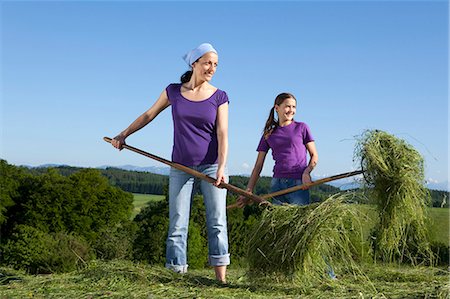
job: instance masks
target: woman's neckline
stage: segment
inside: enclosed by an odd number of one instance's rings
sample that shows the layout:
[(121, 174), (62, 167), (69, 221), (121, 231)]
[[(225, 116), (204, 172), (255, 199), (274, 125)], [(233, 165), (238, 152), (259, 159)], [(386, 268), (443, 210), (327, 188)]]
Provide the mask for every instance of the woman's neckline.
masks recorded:
[(198, 100), (194, 100), (187, 98), (182, 94), (181, 89), (184, 87), (182, 86), (184, 85), (180, 84), (179, 92), (181, 97), (186, 100), (190, 102), (192, 102), (197, 103), (206, 101), (210, 99), (216, 94), (219, 89), (217, 87), (215, 90), (210, 96), (205, 99)]

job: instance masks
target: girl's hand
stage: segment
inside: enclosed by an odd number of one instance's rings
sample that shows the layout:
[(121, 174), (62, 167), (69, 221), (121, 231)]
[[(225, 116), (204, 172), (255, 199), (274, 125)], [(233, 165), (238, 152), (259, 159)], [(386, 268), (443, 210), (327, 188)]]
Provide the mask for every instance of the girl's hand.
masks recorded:
[(120, 150), (122, 150), (125, 143), (125, 141), (126, 137), (125, 137), (121, 134), (119, 134), (111, 140), (111, 142), (112, 146)]
[(244, 196), (239, 196), (239, 197), (236, 202), (237, 206), (240, 208), (242, 208), (249, 204), (251, 200), (250, 200)]
[(214, 186), (219, 187), (219, 185), (223, 182), (225, 182), (225, 173), (224, 168), (218, 168), (216, 176), (217, 178), (215, 182), (213, 184)]
[[(302, 183), (304, 184), (308, 184), (312, 182), (311, 177), (309, 172), (305, 171), (302, 176)], [(308, 189), (309, 188), (305, 187), (304, 190)]]

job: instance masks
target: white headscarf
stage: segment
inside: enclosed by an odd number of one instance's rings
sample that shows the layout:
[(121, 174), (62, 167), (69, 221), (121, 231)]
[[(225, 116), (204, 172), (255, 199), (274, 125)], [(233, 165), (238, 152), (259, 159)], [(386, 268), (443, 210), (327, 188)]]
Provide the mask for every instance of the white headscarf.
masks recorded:
[(203, 43), (196, 48), (191, 50), (182, 57), (187, 64), (191, 67), (194, 62), (206, 53), (211, 52), (213, 52), (217, 54), (217, 52), (210, 43)]

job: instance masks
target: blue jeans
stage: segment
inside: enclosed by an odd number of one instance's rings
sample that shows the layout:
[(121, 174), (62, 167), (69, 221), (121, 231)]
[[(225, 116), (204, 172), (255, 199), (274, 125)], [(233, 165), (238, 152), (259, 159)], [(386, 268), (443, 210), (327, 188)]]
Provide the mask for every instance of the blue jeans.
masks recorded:
[[(276, 205), (280, 205), (284, 203), (299, 205), (306, 205), (310, 204), (310, 195), (309, 190), (297, 190), (299, 191), (292, 192), (287, 194), (274, 197), (272, 203)], [(275, 192), (302, 184), (302, 179), (282, 178), (272, 178), (271, 183), (271, 192)]]
[[(203, 195), (206, 213), (206, 223), (208, 239), (209, 264), (212, 266), (221, 266), (230, 264), (230, 259), (228, 251), (227, 218), (226, 220), (226, 198), (227, 190), (218, 188), (211, 184), (205, 181), (197, 179), (191, 175), (171, 167), (169, 181), (169, 226), (168, 235), (166, 243), (166, 267), (176, 272), (183, 273), (187, 272), (187, 239), (190, 210), (195, 187), (200, 183), (200, 188)], [(218, 164), (210, 164), (191, 167), (191, 168), (211, 177), (216, 178)], [(228, 174), (225, 179), (228, 181)]]

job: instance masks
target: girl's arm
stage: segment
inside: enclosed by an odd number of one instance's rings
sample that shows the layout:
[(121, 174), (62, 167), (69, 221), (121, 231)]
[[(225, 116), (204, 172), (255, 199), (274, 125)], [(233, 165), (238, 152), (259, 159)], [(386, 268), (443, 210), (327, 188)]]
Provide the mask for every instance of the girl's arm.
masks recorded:
[(264, 165), (264, 163), (267, 152), (261, 151), (259, 151), (258, 154), (251, 176), (247, 186), (247, 191), (252, 192), (255, 187), (258, 180), (260, 176), (260, 174)]
[(217, 120), (217, 126), (218, 148), (218, 165), (217, 176), (216, 174), (217, 179), (214, 185), (217, 186), (223, 181), (225, 181), (225, 168), (227, 160), (228, 150), (228, 103), (224, 103), (218, 107)]
[(308, 152), (310, 156), (310, 160), (308, 165), (302, 175), (302, 182), (303, 184), (311, 182), (311, 178), (310, 174), (312, 171), (316, 166), (318, 162), (318, 154), (315, 145), (314, 141), (313, 141), (306, 143), (306, 147)]
[[(268, 152), (260, 151), (259, 150), (258, 154), (250, 179), (247, 186), (247, 191), (253, 193), (253, 191), (260, 176), (260, 174), (264, 165), (265, 158)], [(249, 200), (243, 196), (240, 196), (237, 201), (237, 203), (239, 207), (243, 207), (247, 204)]]
[(160, 95), (156, 102), (152, 105), (153, 106), (141, 115), (123, 131), (115, 137), (113, 139), (111, 143), (113, 146), (121, 150), (126, 138), (135, 132), (139, 130), (145, 126), (149, 123), (162, 111), (167, 108), (170, 104), (166, 91), (165, 89)]

